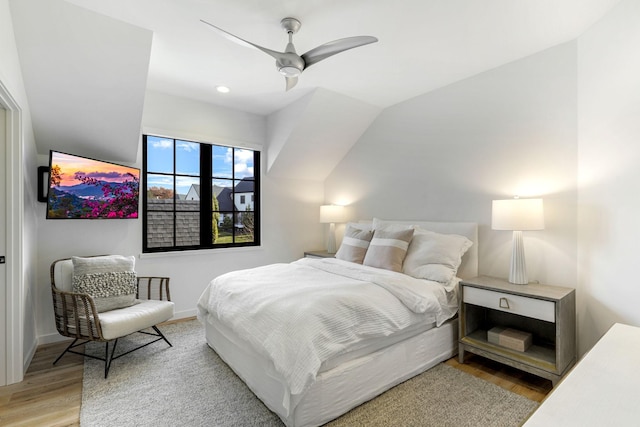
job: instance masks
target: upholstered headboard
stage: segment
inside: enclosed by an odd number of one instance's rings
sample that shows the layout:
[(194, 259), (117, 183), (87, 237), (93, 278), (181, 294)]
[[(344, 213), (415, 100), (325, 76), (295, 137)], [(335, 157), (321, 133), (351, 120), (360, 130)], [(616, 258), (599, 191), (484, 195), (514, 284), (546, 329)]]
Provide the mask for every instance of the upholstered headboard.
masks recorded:
[[(384, 222), (401, 224), (414, 225), (435, 232), (445, 234), (455, 234), (465, 236), (474, 243), (462, 258), (462, 262), (458, 270), (457, 276), (464, 279), (468, 279), (478, 275), (478, 227), (477, 223), (465, 222), (443, 222), (421, 221), (391, 220), (386, 220)], [(371, 224), (372, 220), (363, 220), (357, 222)]]

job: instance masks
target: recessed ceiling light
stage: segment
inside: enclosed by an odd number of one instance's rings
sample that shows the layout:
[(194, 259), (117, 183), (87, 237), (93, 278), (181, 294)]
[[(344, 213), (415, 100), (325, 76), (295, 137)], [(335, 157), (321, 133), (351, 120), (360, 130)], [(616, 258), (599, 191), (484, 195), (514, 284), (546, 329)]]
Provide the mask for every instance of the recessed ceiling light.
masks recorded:
[(216, 86), (216, 90), (220, 93), (229, 93), (230, 91), (230, 89), (228, 87), (224, 86)]

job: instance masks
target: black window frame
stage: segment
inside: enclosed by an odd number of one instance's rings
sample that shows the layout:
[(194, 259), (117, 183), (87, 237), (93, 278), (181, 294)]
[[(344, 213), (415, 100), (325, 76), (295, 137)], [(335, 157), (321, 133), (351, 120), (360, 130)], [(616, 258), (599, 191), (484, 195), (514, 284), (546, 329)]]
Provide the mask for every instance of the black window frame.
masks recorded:
[[(256, 149), (236, 146), (205, 142), (193, 141), (187, 139), (150, 134), (143, 134), (143, 166), (141, 176), (143, 183), (140, 187), (142, 195), (142, 217), (143, 221), (142, 234), (143, 253), (161, 253), (191, 250), (204, 250), (243, 247), (253, 247), (261, 245), (260, 196), (261, 181), (260, 168), (261, 151)], [(214, 243), (211, 238), (213, 231), (212, 222), (214, 216), (212, 198), (212, 189), (213, 179), (220, 179), (212, 174), (212, 150), (213, 146), (238, 150), (248, 150), (253, 152), (253, 201), (254, 229), (252, 242), (236, 242), (237, 231), (236, 227), (232, 227), (232, 243)], [(177, 140), (200, 145), (200, 175), (199, 179), (200, 191), (200, 207), (199, 212), (200, 222), (200, 243), (196, 245), (177, 245), (176, 220), (176, 213), (181, 212), (177, 207), (177, 198), (176, 177), (192, 175), (176, 173), (176, 144)], [(149, 212), (147, 174), (172, 176), (173, 180), (174, 197), (173, 202), (173, 246), (148, 246), (148, 229), (149, 223), (148, 216)], [(147, 161), (147, 137), (159, 138), (173, 140), (173, 173), (148, 172)], [(222, 178), (234, 183), (231, 187), (231, 199), (235, 200), (235, 183), (240, 182), (243, 178), (236, 178), (234, 157), (231, 177)], [(234, 220), (237, 214), (243, 214), (247, 211), (236, 210), (235, 204), (232, 212)], [(221, 213), (230, 213), (226, 211), (217, 211)]]

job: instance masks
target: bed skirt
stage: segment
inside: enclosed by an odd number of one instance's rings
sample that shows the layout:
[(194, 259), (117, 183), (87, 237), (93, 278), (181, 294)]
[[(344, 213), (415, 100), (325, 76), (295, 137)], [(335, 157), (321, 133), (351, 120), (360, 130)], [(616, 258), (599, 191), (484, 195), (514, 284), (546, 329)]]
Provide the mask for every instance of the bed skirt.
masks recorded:
[(205, 326), (207, 343), (234, 371), (269, 409), (278, 415), (288, 427), (310, 427), (319, 426), (347, 412), (351, 409), (377, 396), (392, 387), (456, 355), (458, 330), (457, 331), (457, 318), (446, 322), (439, 327), (435, 327), (368, 354), (362, 355), (319, 373), (315, 381), (303, 395), (294, 397), (289, 402), (289, 393), (285, 382), (275, 370), (272, 363), (260, 355), (223, 325), (206, 322)]

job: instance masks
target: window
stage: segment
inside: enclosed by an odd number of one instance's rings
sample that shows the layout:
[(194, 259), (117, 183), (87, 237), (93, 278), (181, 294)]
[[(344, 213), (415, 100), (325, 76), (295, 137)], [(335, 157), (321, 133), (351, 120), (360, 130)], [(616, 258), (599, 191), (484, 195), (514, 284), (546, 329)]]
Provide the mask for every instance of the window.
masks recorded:
[(259, 218), (259, 178), (260, 152), (255, 150), (201, 143), (149, 135), (143, 135), (143, 172), (146, 188), (143, 194), (143, 252), (162, 252), (180, 250), (207, 249), (224, 247), (255, 246), (260, 245)]

